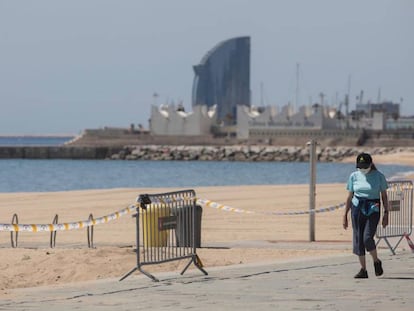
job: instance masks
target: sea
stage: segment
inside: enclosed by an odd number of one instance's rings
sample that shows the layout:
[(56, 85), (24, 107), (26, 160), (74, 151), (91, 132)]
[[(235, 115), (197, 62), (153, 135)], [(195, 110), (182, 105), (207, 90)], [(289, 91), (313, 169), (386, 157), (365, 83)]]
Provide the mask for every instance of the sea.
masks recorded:
[[(293, 184), (310, 184), (310, 164), (306, 162), (254, 162), (220, 161), (137, 161), (113, 160), (22, 159), (0, 159), (0, 193), (21, 192), (44, 192), (97, 189), (157, 187), (170, 187), (179, 190), (207, 186), (268, 185)], [(349, 174), (355, 170), (355, 165), (351, 163), (318, 163), (316, 167), (316, 183), (342, 183), (345, 187)], [(63, 144), (74, 137), (0, 137), (0, 145), (15, 146), (21, 145), (28, 146), (40, 145), (45, 146), (55, 146)], [(414, 166), (396, 165), (377, 165), (378, 169), (384, 173), (388, 180), (402, 179), (407, 173), (414, 172)]]

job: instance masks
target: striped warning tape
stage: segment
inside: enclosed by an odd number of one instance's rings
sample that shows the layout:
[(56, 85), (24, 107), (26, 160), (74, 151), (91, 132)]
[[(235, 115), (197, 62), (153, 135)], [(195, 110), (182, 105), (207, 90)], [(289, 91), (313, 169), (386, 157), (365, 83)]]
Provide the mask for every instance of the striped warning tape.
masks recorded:
[[(83, 221), (72, 222), (68, 223), (48, 224), (0, 224), (0, 231), (17, 232), (45, 232), (62, 231), (75, 230), (84, 228), (100, 224), (104, 224), (117, 219), (136, 210), (138, 204), (135, 204), (114, 213), (101, 217)], [(153, 204), (166, 204), (186, 200), (195, 199), (195, 197), (188, 197), (180, 199), (172, 198), (168, 198), (153, 200), (152, 201)]]
[(201, 204), (200, 205), (214, 208), (225, 211), (241, 213), (252, 214), (257, 212), (250, 211), (223, 205), (209, 200), (203, 199), (197, 199), (197, 204)]
[(336, 210), (345, 207), (345, 203), (341, 203), (337, 205), (332, 206), (313, 210), (299, 211), (280, 212), (276, 212), (268, 211), (270, 212), (262, 211), (250, 211), (223, 205), (218, 203), (203, 199), (197, 199), (197, 203), (201, 205), (214, 208), (225, 211), (232, 212), (251, 214), (257, 214), (274, 215), (278, 216), (295, 215), (302, 215), (307, 214), (327, 212)]
[[(114, 213), (100, 217), (84, 221), (80, 221), (67, 223), (49, 224), (0, 224), (0, 231), (17, 232), (44, 232), (63, 231), (80, 229), (100, 224), (104, 224), (117, 219), (134, 211), (136, 211), (137, 205), (134, 204)], [(186, 200), (195, 199), (197, 204), (204, 206), (218, 209), (223, 211), (250, 214), (260, 214), (281, 216), (290, 215), (299, 215), (332, 211), (345, 207), (345, 202), (337, 205), (324, 208), (316, 209), (312, 211), (299, 211), (281, 212), (251, 211), (224, 205), (205, 199), (197, 199), (193, 196), (188, 198), (166, 198), (152, 201), (153, 204), (165, 204), (174, 203)]]
[(0, 224), (0, 231), (21, 232), (42, 232), (63, 231), (80, 229), (91, 226), (100, 224), (104, 224), (117, 219), (136, 210), (136, 205), (130, 205), (130, 206), (121, 210), (105, 216), (84, 221), (72, 222), (68, 223), (50, 224)]
[(196, 199), (196, 203), (203, 206), (210, 207), (225, 211), (232, 212), (250, 214), (261, 214), (281, 216), (288, 215), (301, 215), (306, 214), (327, 212), (336, 210), (345, 207), (345, 203), (341, 203), (337, 205), (332, 206), (313, 210), (300, 211), (280, 212), (262, 212), (245, 210), (228, 206), (215, 202), (205, 199), (197, 199), (194, 197), (180, 197), (176, 198), (172, 197), (170, 198), (162, 198), (164, 199), (156, 198), (151, 198), (151, 202), (154, 204), (165, 204), (174, 203), (186, 200)]

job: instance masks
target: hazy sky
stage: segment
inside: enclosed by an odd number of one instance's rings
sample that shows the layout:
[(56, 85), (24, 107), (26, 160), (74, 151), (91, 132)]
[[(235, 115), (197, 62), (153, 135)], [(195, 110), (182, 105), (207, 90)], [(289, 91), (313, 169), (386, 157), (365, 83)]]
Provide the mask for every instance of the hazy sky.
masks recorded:
[(141, 124), (147, 128), (154, 91), (159, 94), (156, 104), (183, 101), (186, 109), (191, 110), (191, 91), (194, 76), (192, 66), (198, 64), (207, 51), (221, 41), (237, 36), (251, 36), (251, 87), (253, 104), (283, 105), (290, 101), (294, 103), (296, 94), (296, 69), (299, 62), (299, 103), (306, 104), (318, 101), (320, 92), (326, 93), (326, 100), (334, 104), (342, 100), (350, 84), (351, 108), (355, 107), (356, 96), (364, 89), (364, 100), (377, 100), (380, 88), (381, 98), (399, 102), (403, 97), (402, 114), (414, 115), (414, 0), (348, 0), (344, 1), (324, 0), (145, 0), (40, 0), (34, 1), (0, 0), (0, 134), (43, 134), (80, 133), (83, 129), (110, 126), (128, 127), (130, 123)]

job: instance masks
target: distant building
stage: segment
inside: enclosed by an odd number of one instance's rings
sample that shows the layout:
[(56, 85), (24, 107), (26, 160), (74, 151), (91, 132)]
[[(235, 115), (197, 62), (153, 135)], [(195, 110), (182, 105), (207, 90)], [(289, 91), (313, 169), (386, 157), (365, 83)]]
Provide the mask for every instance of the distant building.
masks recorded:
[(372, 103), (368, 102), (367, 104), (356, 104), (356, 111), (355, 113), (357, 118), (362, 116), (364, 117), (373, 118), (375, 112), (381, 112), (385, 114), (385, 118), (387, 119), (394, 118), (392, 119), (397, 119), (400, 115), (400, 104), (391, 102), (389, 101), (383, 101), (385, 102), (377, 103)]
[(379, 103), (362, 103), (362, 91), (359, 103), (354, 111), (347, 115), (339, 115), (340, 109), (332, 107), (318, 103), (302, 107), (297, 111), (289, 104), (279, 110), (277, 106), (256, 107), (252, 106), (250, 100), (250, 37), (236, 37), (222, 42), (217, 45), (204, 56), (199, 64), (193, 67), (195, 74), (193, 83), (192, 98), (192, 112), (186, 112), (182, 105), (170, 105), (152, 106), (150, 124), (151, 135), (158, 136), (170, 136), (180, 137), (199, 136), (219, 138), (260, 141), (297, 137), (304, 137), (320, 135), (331, 136), (337, 142), (347, 137), (358, 138), (359, 133), (364, 130), (381, 131), (387, 130), (414, 129), (414, 119), (400, 117), (400, 105), (392, 102), (386, 101)]
[(282, 130), (313, 130), (340, 129), (338, 120), (335, 117), (334, 111), (328, 107), (317, 105), (300, 107), (298, 112), (294, 113), (291, 105), (283, 106), (279, 113), (275, 107), (263, 107), (258, 110), (254, 107), (250, 108), (241, 106), (238, 107), (237, 130), (237, 138), (242, 139), (247, 139), (253, 136), (261, 136), (272, 135), (272, 132), (279, 132)]
[(356, 109), (352, 111), (350, 116), (351, 118), (350, 123), (352, 127), (359, 128), (363, 128), (367, 129), (378, 130), (395, 129), (408, 127), (409, 122), (397, 122), (400, 117), (400, 104), (389, 101), (384, 101), (379, 103), (373, 103), (369, 102), (365, 104), (362, 103), (356, 104)]
[(195, 78), (194, 76), (192, 95), (192, 106), (203, 106), (212, 107), (216, 106), (218, 124), (229, 125), (235, 125), (237, 118), (237, 105), (250, 106), (250, 37), (237, 37), (222, 42), (217, 45), (204, 56), (199, 64), (194, 66)]
[(151, 112), (150, 131), (152, 135), (169, 136), (197, 136), (208, 135), (212, 126), (215, 122), (215, 110), (213, 106), (210, 110), (205, 106), (199, 106), (193, 107), (193, 112), (185, 112), (182, 106), (175, 107), (174, 105), (162, 105), (158, 107), (153, 104)]
[(397, 119), (388, 119), (386, 122), (386, 129), (392, 129), (390, 130), (401, 129), (405, 129), (410, 130), (414, 129), (414, 117), (401, 117)]

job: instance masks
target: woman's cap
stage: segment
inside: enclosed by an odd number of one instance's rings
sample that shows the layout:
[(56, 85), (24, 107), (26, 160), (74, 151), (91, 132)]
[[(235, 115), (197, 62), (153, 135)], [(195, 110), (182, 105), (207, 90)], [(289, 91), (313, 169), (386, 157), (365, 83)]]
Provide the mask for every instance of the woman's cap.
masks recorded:
[(362, 153), (358, 155), (356, 159), (356, 167), (359, 168), (365, 169), (369, 167), (372, 163), (372, 157), (367, 153)]

